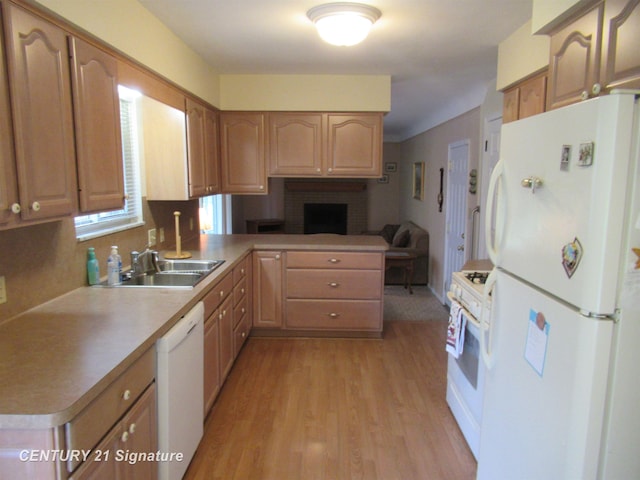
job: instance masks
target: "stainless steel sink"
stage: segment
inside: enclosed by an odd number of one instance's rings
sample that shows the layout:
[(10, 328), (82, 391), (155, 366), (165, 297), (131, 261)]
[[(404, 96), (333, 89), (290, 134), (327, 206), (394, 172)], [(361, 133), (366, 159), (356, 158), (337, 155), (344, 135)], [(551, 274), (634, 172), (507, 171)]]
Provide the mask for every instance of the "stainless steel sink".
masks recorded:
[[(222, 264), (225, 260), (161, 260), (158, 262), (159, 272), (150, 272), (134, 275), (132, 271), (124, 272), (122, 283), (116, 287), (149, 287), (172, 288), (192, 288)], [(106, 281), (98, 285), (100, 286), (107, 286)]]

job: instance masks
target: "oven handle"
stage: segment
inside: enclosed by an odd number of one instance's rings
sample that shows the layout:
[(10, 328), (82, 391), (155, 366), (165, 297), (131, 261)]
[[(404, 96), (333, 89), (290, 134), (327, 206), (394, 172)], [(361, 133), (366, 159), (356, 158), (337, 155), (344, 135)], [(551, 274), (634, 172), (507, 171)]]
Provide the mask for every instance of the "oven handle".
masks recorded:
[(474, 325), (479, 329), (481, 330), (482, 329), (481, 324), (458, 300), (452, 292), (447, 292), (447, 296), (451, 302), (454, 302), (458, 304), (467, 318), (467, 321), (471, 322)]
[(494, 355), (491, 351), (492, 337), (496, 319), (490, 314), (489, 319), (485, 318), (487, 311), (488, 304), (487, 300), (493, 289), (496, 281), (496, 269), (493, 269), (488, 276), (484, 286), (482, 305), (480, 315), (480, 350), (483, 361), (489, 371), (493, 368), (495, 361)]

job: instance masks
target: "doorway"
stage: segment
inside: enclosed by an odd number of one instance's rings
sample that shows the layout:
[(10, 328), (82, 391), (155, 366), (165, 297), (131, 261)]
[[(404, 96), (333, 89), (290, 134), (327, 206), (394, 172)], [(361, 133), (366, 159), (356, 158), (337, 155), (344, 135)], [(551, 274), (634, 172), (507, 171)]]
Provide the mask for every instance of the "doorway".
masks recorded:
[(465, 240), (468, 178), (469, 148), (470, 141), (468, 139), (449, 144), (448, 151), (448, 168), (446, 192), (445, 252), (443, 293), (445, 302), (450, 304), (446, 294), (449, 290), (452, 272), (461, 270), (465, 260)]

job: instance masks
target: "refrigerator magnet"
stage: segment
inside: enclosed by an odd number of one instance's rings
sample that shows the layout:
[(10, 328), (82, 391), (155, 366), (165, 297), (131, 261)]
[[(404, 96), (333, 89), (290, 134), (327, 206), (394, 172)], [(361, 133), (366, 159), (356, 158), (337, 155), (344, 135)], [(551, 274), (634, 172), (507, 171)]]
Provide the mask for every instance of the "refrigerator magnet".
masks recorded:
[(542, 377), (543, 373), (546, 356), (548, 341), (550, 326), (543, 313), (530, 309), (528, 327), (527, 338), (525, 352), (525, 358), (534, 370)]
[(562, 264), (565, 271), (568, 277), (571, 278), (577, 269), (583, 253), (583, 249), (581, 244), (579, 240), (575, 237), (573, 241), (568, 243), (562, 247)]
[(579, 149), (579, 153), (578, 166), (590, 166), (593, 164), (593, 160), (594, 142), (584, 143), (580, 144)]

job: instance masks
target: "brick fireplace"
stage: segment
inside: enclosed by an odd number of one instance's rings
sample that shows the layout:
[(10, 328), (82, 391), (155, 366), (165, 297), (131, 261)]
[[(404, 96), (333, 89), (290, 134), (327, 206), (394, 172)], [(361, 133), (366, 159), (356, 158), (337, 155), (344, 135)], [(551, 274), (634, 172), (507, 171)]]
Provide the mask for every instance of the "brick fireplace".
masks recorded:
[(322, 203), (327, 205), (328, 224), (325, 225), (326, 231), (332, 231), (332, 224), (336, 223), (336, 211), (343, 208), (336, 209), (335, 205), (344, 205), (346, 209), (346, 234), (353, 235), (360, 234), (367, 229), (368, 208), (366, 189), (367, 181), (347, 180), (302, 180), (288, 179), (285, 183), (285, 217), (286, 233), (301, 234), (305, 233), (305, 205), (313, 204), (314, 212), (322, 212)]

